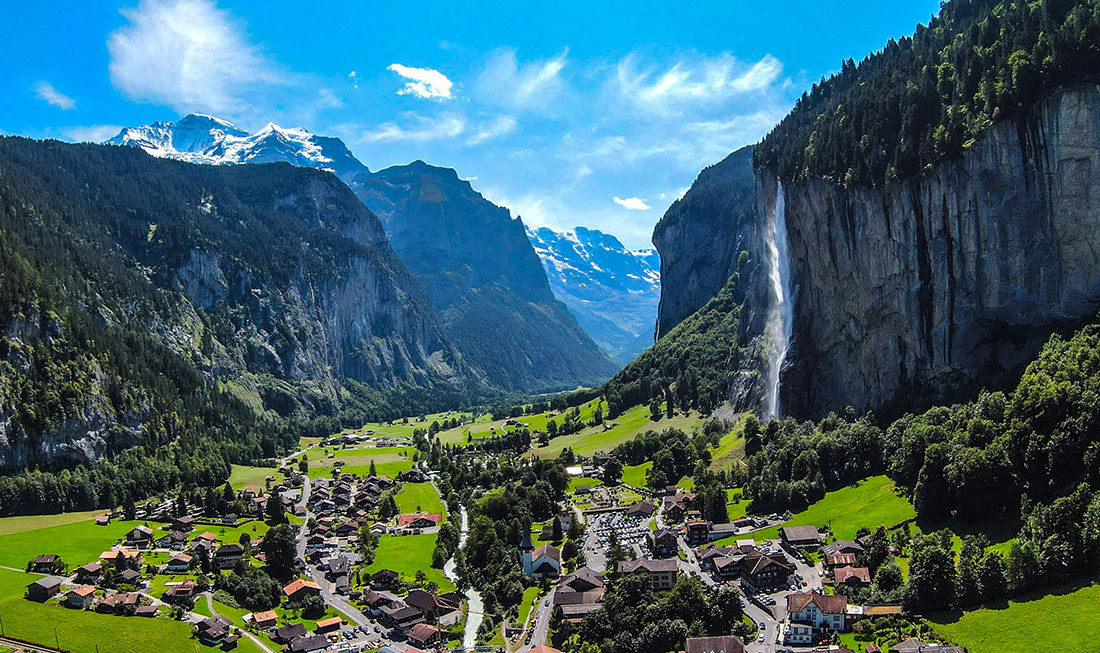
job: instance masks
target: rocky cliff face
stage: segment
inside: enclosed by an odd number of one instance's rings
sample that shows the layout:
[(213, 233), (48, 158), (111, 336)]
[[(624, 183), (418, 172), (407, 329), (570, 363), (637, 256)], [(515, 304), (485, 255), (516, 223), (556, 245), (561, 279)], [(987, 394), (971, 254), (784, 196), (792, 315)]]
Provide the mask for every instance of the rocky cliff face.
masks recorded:
[[(445, 332), (432, 303), (389, 246), (382, 225), (339, 179), (325, 172), (282, 164), (259, 166), (198, 166), (154, 159), (135, 149), (0, 139), (0, 309), (0, 470), (83, 463), (172, 431), (173, 412), (209, 404), (210, 387), (222, 388), (256, 409), (303, 416), (330, 414), (356, 401), (359, 408), (393, 390), (416, 388), (440, 398), (469, 396), (481, 383)], [(125, 343), (121, 357), (104, 342)], [(211, 424), (217, 424), (216, 407), (207, 405)]]
[[(1059, 90), (1040, 103), (1022, 121), (994, 125), (959, 157), (919, 177), (884, 188), (845, 189), (822, 181), (784, 185), (796, 299), (793, 345), (781, 379), (782, 406), (795, 415), (814, 416), (848, 404), (860, 409), (904, 408), (937, 399), (950, 399), (952, 393), (1014, 371), (1032, 357), (1052, 331), (1093, 313), (1100, 304), (1100, 89), (1089, 85)], [(759, 172), (760, 195), (774, 203), (777, 180), (769, 171)]]
[(735, 270), (740, 251), (748, 251), (754, 259), (761, 260), (765, 257), (764, 225), (759, 213), (752, 159), (753, 147), (745, 147), (733, 153), (721, 162), (703, 170), (686, 194), (669, 208), (654, 230), (653, 241), (660, 255), (662, 284), (656, 331), (659, 339), (717, 295)]
[(359, 199), (378, 215), (397, 254), (440, 309), (446, 329), (473, 366), (486, 372), (486, 378), (502, 389), (530, 391), (571, 388), (605, 381), (618, 368), (580, 327), (564, 305), (554, 297), (540, 261), (526, 235), (524, 225), (505, 208), (493, 205), (452, 169), (431, 166), (420, 161), (354, 177), (349, 182)]

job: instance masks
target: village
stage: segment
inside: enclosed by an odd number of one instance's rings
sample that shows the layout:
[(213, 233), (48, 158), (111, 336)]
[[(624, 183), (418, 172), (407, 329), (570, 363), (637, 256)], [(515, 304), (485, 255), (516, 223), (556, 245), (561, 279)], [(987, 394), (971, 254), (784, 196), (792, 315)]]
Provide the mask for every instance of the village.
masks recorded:
[[(672, 484), (658, 491), (622, 482), (603, 482), (609, 455), (598, 453), (568, 468), (571, 490), (551, 520), (537, 525), (517, 544), (523, 572), (530, 580), (529, 610), (502, 619), (499, 642), (473, 648), (479, 615), (469, 593), (458, 592), (453, 568), (439, 563), (439, 532), (457, 527), (438, 490), (434, 471), (413, 461), (411, 438), (378, 437), (364, 431), (327, 438), (286, 457), (263, 478), (263, 487), (225, 488), (213, 506), (171, 499), (96, 518), (103, 528), (120, 519), (134, 526), (93, 560), (66, 559), (45, 549), (28, 562), (26, 571), (38, 577), (26, 584), (25, 600), (109, 616), (186, 621), (197, 645), (218, 650), (309, 652), (526, 651), (556, 653), (549, 645), (555, 622), (578, 624), (601, 607), (610, 580), (627, 575), (644, 575), (655, 592), (670, 591), (681, 577), (696, 577), (710, 587), (735, 586), (754, 635), (687, 638), (685, 652), (788, 653), (798, 650), (849, 652), (837, 639), (862, 621), (902, 616), (901, 606), (848, 602), (849, 590), (870, 587), (872, 574), (860, 562), (865, 547), (860, 540), (839, 540), (813, 526), (786, 526), (784, 515), (738, 515), (726, 523), (705, 520), (692, 490)], [(289, 556), (287, 581), (265, 592), (241, 587), (256, 581), (249, 571), (277, 568), (276, 556)], [(568, 568), (560, 548), (565, 532), (583, 542), (583, 566)], [(916, 642), (927, 653), (961, 653), (961, 649)], [(263, 595), (263, 610), (248, 605), (256, 593)], [(279, 531), (287, 534), (283, 551), (273, 544)], [(472, 446), (464, 455), (484, 458), (488, 455)], [(917, 651), (904, 642), (889, 651)], [(861, 653), (889, 653), (869, 644)], [(777, 537), (758, 538), (766, 528)]]

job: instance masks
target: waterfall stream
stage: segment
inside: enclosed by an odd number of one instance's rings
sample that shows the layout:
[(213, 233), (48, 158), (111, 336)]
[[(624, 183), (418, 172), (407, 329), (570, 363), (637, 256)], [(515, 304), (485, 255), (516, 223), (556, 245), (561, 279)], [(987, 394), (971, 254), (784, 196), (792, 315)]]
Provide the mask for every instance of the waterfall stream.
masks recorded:
[(789, 243), (785, 215), (785, 201), (783, 183), (778, 181), (774, 206), (767, 216), (767, 245), (769, 252), (769, 278), (773, 300), (766, 327), (767, 347), (764, 410), (766, 416), (776, 418), (781, 412), (779, 393), (780, 389), (780, 375), (788, 350), (793, 327), (793, 300), (791, 296), (791, 284)]
[[(477, 633), (483, 620), (483, 614), (484, 610), (482, 598), (479, 592), (473, 588), (468, 588), (465, 593), (467, 597), (467, 616), (462, 645), (466, 649), (473, 649), (476, 645)], [(455, 559), (453, 555), (445, 564), (443, 570), (445, 576), (457, 585), (458, 581)], [(459, 545), (460, 550), (465, 543), (468, 533), (468, 518), (466, 509), (463, 505), (461, 509), (461, 527)]]

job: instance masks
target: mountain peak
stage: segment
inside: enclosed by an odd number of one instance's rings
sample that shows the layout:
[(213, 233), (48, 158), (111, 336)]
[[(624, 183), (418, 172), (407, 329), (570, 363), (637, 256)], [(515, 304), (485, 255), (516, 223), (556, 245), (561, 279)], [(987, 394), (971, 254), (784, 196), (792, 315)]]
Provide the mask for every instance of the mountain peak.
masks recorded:
[(139, 147), (154, 156), (182, 160), (193, 163), (217, 165), (286, 161), (297, 166), (330, 170), (346, 181), (360, 173), (369, 173), (369, 169), (356, 158), (339, 138), (316, 137), (304, 128), (283, 128), (271, 122), (258, 131), (252, 134), (223, 119), (208, 115), (191, 113), (174, 122), (158, 122), (139, 127), (125, 128), (105, 144)]

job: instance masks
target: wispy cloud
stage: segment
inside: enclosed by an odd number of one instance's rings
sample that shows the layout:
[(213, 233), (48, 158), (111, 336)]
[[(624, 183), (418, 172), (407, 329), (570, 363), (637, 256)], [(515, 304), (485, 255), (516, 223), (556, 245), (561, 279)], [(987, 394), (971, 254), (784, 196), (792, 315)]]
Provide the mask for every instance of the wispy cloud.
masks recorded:
[(615, 203), (629, 210), (647, 210), (651, 208), (648, 204), (645, 203), (642, 199), (635, 197), (624, 199), (615, 196), (613, 199)]
[(434, 69), (409, 67), (397, 63), (389, 65), (388, 70), (395, 72), (404, 79), (408, 80), (398, 94), (405, 95), (412, 95), (427, 99), (448, 99), (452, 97), (451, 91), (453, 84), (444, 74)]
[(520, 64), (515, 49), (506, 48), (497, 51), (488, 61), (478, 80), (478, 86), (485, 101), (494, 102), (520, 109), (551, 110), (557, 107), (555, 100), (563, 93), (565, 86), (560, 74), (568, 62), (568, 47), (553, 58)]
[(80, 126), (68, 128), (63, 131), (64, 136), (75, 142), (80, 142), (101, 143), (117, 135), (123, 128), (117, 125), (91, 125), (89, 126)]
[(35, 84), (32, 89), (38, 98), (55, 107), (65, 110), (72, 110), (76, 108), (76, 103), (74, 99), (56, 90), (52, 84), (43, 80)]
[(470, 145), (479, 145), (487, 141), (512, 133), (515, 129), (517, 125), (516, 119), (508, 115), (502, 115), (480, 126), (477, 131), (467, 142)]
[(637, 56), (627, 56), (617, 65), (618, 88), (623, 98), (646, 110), (662, 112), (680, 110), (685, 104), (728, 101), (738, 95), (766, 90), (778, 80), (782, 72), (782, 62), (770, 55), (766, 55), (759, 61), (750, 65), (727, 53), (714, 57), (684, 57), (669, 66), (643, 65)]
[(201, 111), (215, 113), (236, 113), (241, 109), (250, 91), (258, 85), (282, 84), (274, 63), (249, 41), (242, 24), (209, 0), (142, 0), (137, 7), (121, 10), (128, 22), (111, 34), (107, 42), (110, 57), (109, 72), (112, 84), (130, 99), (166, 105), (181, 111)]
[(423, 142), (458, 137), (465, 131), (465, 121), (457, 116), (451, 115), (435, 118), (413, 115), (412, 119), (413, 125), (404, 127), (392, 122), (387, 122), (380, 125), (375, 129), (364, 133), (362, 139), (367, 142)]

